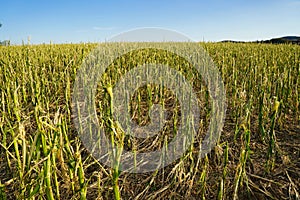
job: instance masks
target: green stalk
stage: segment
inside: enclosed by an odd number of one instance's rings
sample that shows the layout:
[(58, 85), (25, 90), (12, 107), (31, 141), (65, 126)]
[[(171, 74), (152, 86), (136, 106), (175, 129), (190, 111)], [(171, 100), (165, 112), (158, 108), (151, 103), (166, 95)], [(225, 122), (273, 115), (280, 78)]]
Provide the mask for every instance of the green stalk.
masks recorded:
[(54, 195), (52, 190), (51, 177), (51, 159), (49, 154), (48, 158), (44, 164), (45, 171), (44, 172), (46, 188), (46, 191), (47, 199), (51, 200), (55, 200)]
[(224, 198), (225, 190), (224, 183), (227, 175), (227, 171), (228, 157), (228, 144), (226, 141), (226, 145), (224, 155), (224, 165), (222, 177), (220, 181), (220, 183), (218, 197), (217, 199), (220, 200), (224, 199), (225, 197)]
[[(117, 150), (113, 152), (112, 158), (113, 166), (113, 184), (114, 196), (116, 200), (120, 200), (121, 198), (118, 181), (119, 177), (119, 170), (120, 158), (122, 151), (122, 145), (121, 143), (125, 140), (120, 140), (122, 141), (116, 141)], [(118, 137), (117, 132), (114, 126), (113, 120), (110, 119), (108, 121), (111, 138), (112, 146), (114, 149), (115, 140), (115, 136)], [(109, 112), (109, 118), (113, 115), (113, 96), (112, 87), (109, 85), (110, 86), (106, 87), (106, 90), (108, 94), (110, 107)], [(138, 96), (139, 97), (140, 97), (139, 93)]]
[(0, 179), (0, 199), (2, 200), (6, 200), (7, 199), (6, 196), (5, 189), (5, 185), (2, 184)]
[(258, 118), (259, 124), (259, 128), (262, 140), (264, 143), (265, 137), (265, 132), (263, 124), (263, 109), (264, 95), (264, 91), (263, 91), (259, 99), (259, 111)]
[(271, 120), (271, 126), (269, 132), (269, 146), (267, 156), (267, 162), (266, 169), (267, 167), (267, 172), (274, 169), (275, 161), (274, 155), (276, 151), (275, 145), (276, 141), (275, 133), (274, 128), (275, 130), (275, 125), (278, 111), (280, 104), (280, 102), (276, 100), (275, 101), (274, 106), (272, 111)]
[(238, 190), (239, 186), (242, 186), (244, 177), (247, 185), (246, 165), (248, 158), (249, 160), (250, 146), (250, 131), (246, 126), (245, 124), (242, 124), (242, 126), (244, 130), (244, 142), (245, 146), (242, 150), (240, 155), (240, 159), (236, 172), (234, 184), (234, 191), (233, 198), (234, 200), (238, 198)]
[[(58, 178), (57, 175), (56, 159), (57, 155), (57, 140), (56, 138), (58, 137), (55, 137), (54, 143), (53, 152), (51, 157), (52, 159), (52, 163), (54, 171), (53, 170), (54, 183), (56, 191), (56, 198), (59, 199), (60, 199), (59, 184)], [(56, 132), (55, 134), (57, 134)]]
[(79, 163), (78, 173), (80, 188), (80, 200), (86, 200), (87, 190), (86, 184), (85, 182), (84, 173), (83, 166), (80, 154), (79, 155), (78, 161)]
[(207, 156), (205, 156), (204, 163), (204, 167), (201, 173), (200, 177), (198, 181), (198, 183), (200, 186), (200, 190), (202, 197), (202, 199), (205, 199), (205, 194), (206, 182), (207, 170), (209, 165), (209, 161)]

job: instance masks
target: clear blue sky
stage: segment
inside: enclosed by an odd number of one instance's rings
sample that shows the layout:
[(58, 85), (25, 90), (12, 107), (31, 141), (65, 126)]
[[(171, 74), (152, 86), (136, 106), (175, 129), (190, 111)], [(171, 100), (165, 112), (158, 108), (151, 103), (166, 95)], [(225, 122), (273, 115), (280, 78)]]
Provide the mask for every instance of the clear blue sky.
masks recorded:
[(142, 27), (157, 27), (175, 30), (185, 34), (194, 40), (201, 41), (217, 41), (226, 39), (241, 40), (258, 40), (287, 35), (300, 35), (300, 0), (207, 0), (203, 1), (199, 0), (113, 0), (107, 0), (103, 1), (99, 0), (74, 1), (66, 0), (31, 1), (22, 0), (7, 0), (1, 2), (0, 22), (3, 24), (0, 30), (0, 40), (10, 40), (14, 44), (20, 44), (27, 41), (29, 35), (31, 39), (31, 43), (48, 43), (51, 41), (55, 43), (72, 42), (96, 42), (103, 41), (118, 33), (132, 29)]

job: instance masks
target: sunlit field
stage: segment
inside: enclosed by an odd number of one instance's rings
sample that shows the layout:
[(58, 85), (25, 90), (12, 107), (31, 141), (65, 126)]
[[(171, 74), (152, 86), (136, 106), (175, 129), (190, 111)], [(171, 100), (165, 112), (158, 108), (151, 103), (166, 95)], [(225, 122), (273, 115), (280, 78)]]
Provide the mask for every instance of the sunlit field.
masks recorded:
[(203, 158), (199, 156), (201, 142), (210, 122), (211, 110), (211, 102), (208, 90), (201, 77), (192, 66), (176, 56), (160, 51), (145, 49), (133, 55), (120, 57), (108, 67), (102, 82), (98, 84), (95, 105), (99, 123), (110, 137), (111, 142), (129, 151), (150, 151), (161, 148), (172, 140), (181, 117), (180, 108), (175, 96), (169, 89), (154, 85), (149, 85), (139, 88), (131, 99), (131, 117), (141, 126), (148, 125), (150, 118), (148, 112), (151, 105), (160, 104), (169, 113), (164, 128), (157, 135), (142, 140), (128, 136), (115, 121), (111, 120), (112, 113), (111, 104), (112, 94), (110, 89), (126, 72), (143, 63), (165, 63), (182, 73), (191, 84), (201, 107), (200, 114), (199, 129), (191, 145), (182, 157), (165, 167), (146, 173), (131, 173), (118, 170), (118, 162), (114, 168), (102, 164), (84, 146), (75, 127), (72, 96), (76, 76), (84, 60), (98, 44), (80, 44), (0, 46), (0, 199), (144, 199), (299, 199), (300, 178), (300, 46), (288, 44), (275, 45), (269, 44), (198, 43), (205, 49), (216, 65), (225, 85), (227, 107), (223, 130), (214, 149)]

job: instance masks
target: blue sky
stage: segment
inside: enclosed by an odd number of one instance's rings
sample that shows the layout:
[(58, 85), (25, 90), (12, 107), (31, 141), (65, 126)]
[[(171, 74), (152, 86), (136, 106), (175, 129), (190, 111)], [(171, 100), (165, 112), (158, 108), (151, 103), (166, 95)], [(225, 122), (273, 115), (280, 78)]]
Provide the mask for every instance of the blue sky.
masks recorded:
[(71, 1), (67, 0), (31, 1), (10, 0), (1, 2), (0, 22), (3, 24), (0, 30), (0, 40), (10, 40), (14, 44), (21, 44), (22, 40), (26, 43), (29, 35), (31, 39), (31, 43), (47, 43), (51, 42), (58, 43), (97, 42), (107, 40), (112, 36), (122, 32), (141, 27), (156, 27), (174, 30), (185, 34), (195, 41), (218, 41), (226, 39), (251, 41), (252, 40), (268, 39), (273, 37), (289, 35), (300, 35), (300, 0), (207, 0), (203, 1), (199, 0), (116, 0), (109, 1), (93, 0)]

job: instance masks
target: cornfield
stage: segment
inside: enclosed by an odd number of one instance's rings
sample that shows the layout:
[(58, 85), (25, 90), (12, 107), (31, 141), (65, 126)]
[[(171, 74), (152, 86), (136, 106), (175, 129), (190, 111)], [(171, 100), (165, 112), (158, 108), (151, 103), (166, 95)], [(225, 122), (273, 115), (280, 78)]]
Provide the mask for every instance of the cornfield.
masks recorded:
[(184, 155), (166, 167), (145, 173), (131, 173), (120, 171), (118, 163), (111, 167), (102, 164), (84, 147), (73, 121), (72, 100), (73, 88), (77, 74), (84, 60), (98, 44), (70, 44), (28, 45), (0, 47), (0, 199), (222, 199), (299, 199), (300, 182), (300, 46), (288, 44), (277, 45), (263, 44), (199, 43), (207, 52), (219, 70), (225, 86), (227, 108), (223, 131), (214, 149), (203, 158), (198, 155), (203, 133), (207, 130), (211, 114), (211, 108), (208, 90), (200, 76), (191, 66), (180, 58), (166, 52), (144, 49), (136, 53), (132, 61), (128, 55), (119, 58), (108, 67), (102, 82), (98, 84), (95, 102), (97, 115), (100, 123), (111, 138), (112, 143), (130, 151), (143, 151), (161, 148), (172, 140), (180, 119), (180, 106), (171, 90), (155, 85), (147, 85), (138, 89), (131, 99), (131, 116), (140, 126), (149, 123), (149, 108), (155, 104), (161, 105), (169, 114), (167, 125), (157, 136), (141, 140), (129, 137), (112, 121), (111, 88), (129, 70), (143, 63), (162, 63), (170, 65), (183, 74), (192, 85), (201, 106), (199, 128), (198, 134)]

